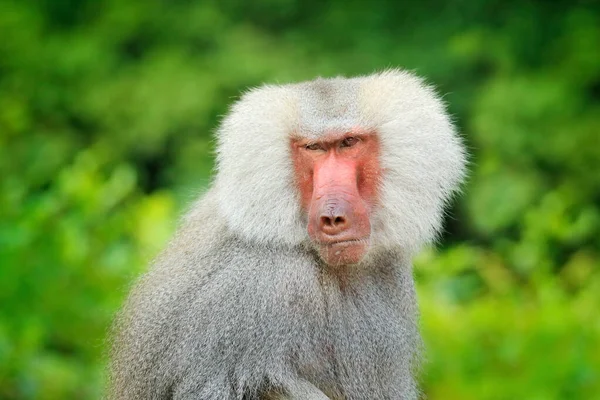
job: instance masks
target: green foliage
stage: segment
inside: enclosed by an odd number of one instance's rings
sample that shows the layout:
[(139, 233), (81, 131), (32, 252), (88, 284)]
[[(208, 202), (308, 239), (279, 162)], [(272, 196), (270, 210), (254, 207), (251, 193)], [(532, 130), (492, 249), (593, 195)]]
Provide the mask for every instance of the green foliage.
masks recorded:
[(472, 153), (470, 179), (452, 212), (439, 250), (425, 250), (417, 261), (416, 271), (428, 359), (423, 368), (423, 385), (429, 399), (588, 399), (600, 397), (600, 111), (600, 10), (594, 2), (410, 2), (330, 2), (281, 0), (204, 2), (154, 0), (145, 2), (108, 0), (21, 1), (0, 0), (0, 389), (0, 399), (101, 398), (104, 377), (106, 334), (130, 283), (169, 238), (180, 212), (209, 182), (213, 147), (211, 132), (228, 105), (242, 90), (260, 83), (308, 79), (317, 75), (358, 74), (393, 66), (412, 68), (440, 87)]

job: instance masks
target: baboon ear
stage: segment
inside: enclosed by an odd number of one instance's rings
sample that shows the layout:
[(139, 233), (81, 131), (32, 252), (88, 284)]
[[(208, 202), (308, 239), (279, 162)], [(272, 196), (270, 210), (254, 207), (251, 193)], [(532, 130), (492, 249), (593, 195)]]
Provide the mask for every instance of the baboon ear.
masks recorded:
[(377, 127), (381, 142), (381, 165), (384, 172), (381, 185), (380, 202), (375, 220), (374, 239), (384, 246), (399, 245), (410, 252), (416, 252), (423, 244), (434, 240), (441, 227), (443, 212), (446, 203), (457, 190), (465, 175), (466, 157), (465, 149), (439, 96), (423, 80), (408, 72), (397, 70), (391, 70), (364, 78), (360, 91), (362, 117)]
[(298, 92), (291, 86), (265, 86), (246, 93), (231, 109), (218, 130), (217, 163), (217, 172), (215, 183), (219, 214), (224, 217), (232, 230), (251, 241), (261, 243), (274, 243), (290, 245), (297, 245), (306, 239), (306, 230), (302, 222), (302, 214), (299, 204), (299, 196), (294, 183), (294, 176), (289, 147), (290, 135), (298, 129)]

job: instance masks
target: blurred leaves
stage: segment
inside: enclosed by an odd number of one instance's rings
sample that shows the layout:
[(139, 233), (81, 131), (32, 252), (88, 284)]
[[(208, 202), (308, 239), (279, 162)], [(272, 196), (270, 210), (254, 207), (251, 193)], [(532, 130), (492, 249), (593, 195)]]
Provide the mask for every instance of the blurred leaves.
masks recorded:
[(211, 134), (226, 109), (242, 91), (264, 82), (282, 82), (342, 74), (361, 74), (401, 65), (425, 76), (440, 88), (471, 151), (471, 177), (448, 220), (444, 244), (438, 251), (425, 250), (416, 263), (427, 357), (422, 379), (428, 399), (592, 399), (600, 396), (600, 106), (600, 9), (595, 1), (568, 2), (466, 1), (451, 3), (433, 0), (412, 3), (272, 0), (256, 2), (164, 0), (142, 1), (92, 0), (30, 1), (0, 0), (0, 375), (0, 399), (101, 398), (106, 332), (133, 278), (140, 273), (172, 233), (178, 214), (209, 184), (214, 146)]

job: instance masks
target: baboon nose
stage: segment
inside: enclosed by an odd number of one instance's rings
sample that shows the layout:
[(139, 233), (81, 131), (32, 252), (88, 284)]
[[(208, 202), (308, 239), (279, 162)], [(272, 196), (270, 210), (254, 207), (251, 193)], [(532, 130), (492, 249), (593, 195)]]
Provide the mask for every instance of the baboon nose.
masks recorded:
[(331, 213), (333, 214), (321, 215), (320, 220), (319, 227), (321, 231), (329, 235), (335, 235), (342, 232), (348, 228), (349, 224), (347, 217), (341, 213)]

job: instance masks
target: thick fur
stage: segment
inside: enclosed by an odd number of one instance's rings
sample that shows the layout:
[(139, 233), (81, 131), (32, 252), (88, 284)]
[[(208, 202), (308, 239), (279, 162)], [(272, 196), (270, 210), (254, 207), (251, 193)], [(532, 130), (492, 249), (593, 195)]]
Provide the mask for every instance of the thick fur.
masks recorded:
[[(298, 84), (262, 87), (245, 94), (226, 117), (218, 133), (217, 175), (213, 186), (190, 210), (177, 234), (147, 275), (141, 278), (117, 320), (109, 395), (113, 399), (264, 399), (268, 398), (321, 399), (416, 399), (419, 392), (413, 376), (418, 357), (419, 340), (416, 303), (410, 258), (420, 246), (434, 239), (440, 227), (444, 205), (463, 177), (465, 161), (463, 147), (439, 98), (422, 80), (406, 72), (394, 70), (366, 77), (323, 79)], [(316, 138), (330, 130), (347, 130), (357, 127), (371, 130), (380, 136), (382, 174), (379, 202), (372, 218), (371, 252), (360, 265), (333, 268), (322, 264), (312, 249), (306, 230), (306, 217), (299, 204), (289, 146), (291, 136)]]

